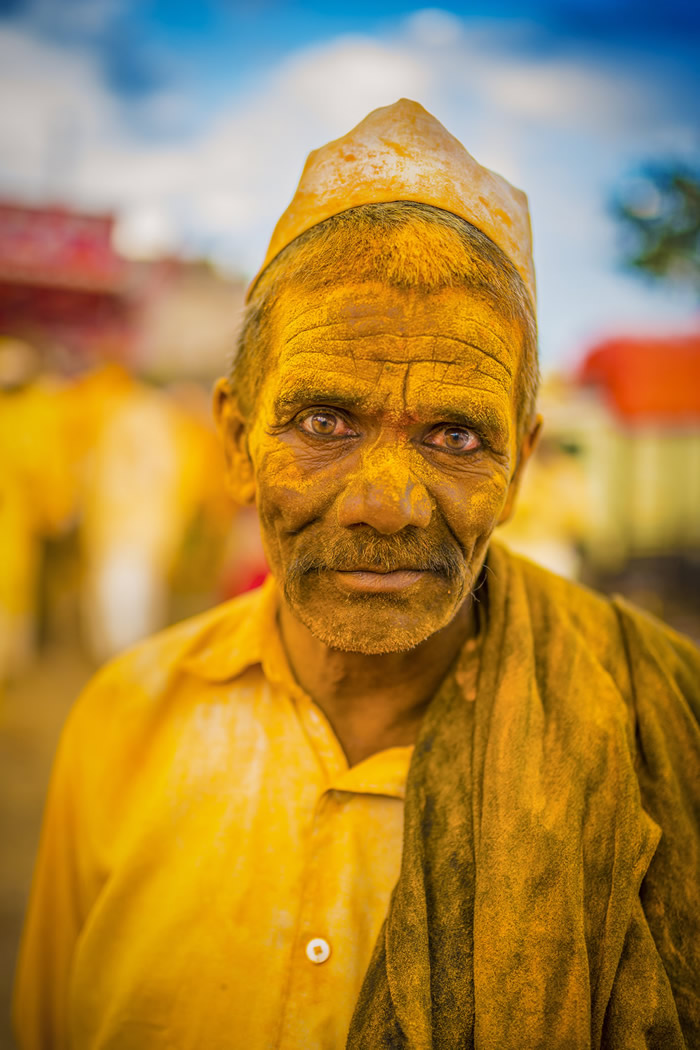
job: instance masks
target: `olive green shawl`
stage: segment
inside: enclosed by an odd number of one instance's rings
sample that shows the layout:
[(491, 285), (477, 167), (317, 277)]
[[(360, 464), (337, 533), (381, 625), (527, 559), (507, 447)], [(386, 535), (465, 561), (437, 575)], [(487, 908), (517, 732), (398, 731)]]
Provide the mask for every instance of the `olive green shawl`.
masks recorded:
[(462, 694), (458, 672), (428, 710), (408, 776), (402, 870), (356, 1008), (347, 1045), (350, 1050), (458, 1050), (566, 1050), (700, 1047), (700, 732), (700, 655), (690, 643), (621, 600), (608, 601), (493, 546), (488, 557), (488, 610), (476, 700)]

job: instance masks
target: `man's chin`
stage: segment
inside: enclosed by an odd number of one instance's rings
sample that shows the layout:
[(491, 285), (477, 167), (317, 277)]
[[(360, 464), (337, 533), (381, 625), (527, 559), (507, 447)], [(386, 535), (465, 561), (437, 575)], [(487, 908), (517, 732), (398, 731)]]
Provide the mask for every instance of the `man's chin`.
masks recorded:
[(399, 628), (394, 624), (383, 625), (375, 622), (371, 628), (352, 622), (343, 622), (343, 618), (339, 618), (329, 630), (329, 624), (319, 622), (312, 616), (307, 616), (300, 610), (296, 610), (297, 615), (312, 634), (331, 649), (338, 651), (360, 653), (366, 655), (380, 655), (411, 650), (422, 643), (438, 629), (431, 626), (415, 624), (410, 628)]
[(285, 588), (286, 597), (296, 616), (312, 634), (331, 649), (368, 655), (380, 655), (411, 650), (422, 643), (450, 622), (463, 601), (462, 588), (442, 581), (440, 586), (434, 581), (433, 592), (418, 601), (417, 597), (393, 593), (329, 593), (324, 586), (293, 588)]

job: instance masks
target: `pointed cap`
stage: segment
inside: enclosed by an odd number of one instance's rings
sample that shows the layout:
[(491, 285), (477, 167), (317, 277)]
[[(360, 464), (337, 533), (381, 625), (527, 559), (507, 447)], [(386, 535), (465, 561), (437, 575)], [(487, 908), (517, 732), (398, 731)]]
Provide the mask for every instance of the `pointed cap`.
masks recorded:
[(293, 200), (276, 225), (262, 268), (250, 286), (249, 297), (262, 271), (295, 237), (332, 216), (363, 204), (409, 201), (432, 205), (463, 218), (489, 237), (507, 256), (519, 272), (535, 305), (536, 293), (529, 212), (526, 195), (498, 175), (478, 164), (461, 143), (435, 118), (415, 101), (402, 99), (392, 105), (374, 110), (346, 135), (309, 154)]

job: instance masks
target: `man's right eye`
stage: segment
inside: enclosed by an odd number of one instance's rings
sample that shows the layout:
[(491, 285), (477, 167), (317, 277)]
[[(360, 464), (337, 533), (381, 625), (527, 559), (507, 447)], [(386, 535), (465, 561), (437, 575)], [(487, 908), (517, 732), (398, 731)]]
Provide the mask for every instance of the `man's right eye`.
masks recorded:
[(298, 427), (305, 433), (315, 437), (328, 438), (348, 437), (357, 436), (355, 432), (341, 415), (328, 410), (317, 410), (307, 413), (300, 417), (297, 422)]

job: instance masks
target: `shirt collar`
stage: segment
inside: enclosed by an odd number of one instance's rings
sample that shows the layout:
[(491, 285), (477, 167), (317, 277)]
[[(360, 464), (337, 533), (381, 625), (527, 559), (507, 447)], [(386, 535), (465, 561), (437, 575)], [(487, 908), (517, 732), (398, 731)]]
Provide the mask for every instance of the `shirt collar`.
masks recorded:
[[(284, 651), (277, 622), (279, 592), (271, 576), (259, 589), (219, 608), (217, 618), (209, 631), (183, 662), (186, 670), (211, 683), (225, 682), (241, 674), (249, 667), (261, 664), (266, 680), (280, 685), (288, 696), (295, 699), (303, 724), (312, 703), (292, 676)], [(329, 777), (328, 789), (348, 792), (404, 798), (406, 780), (413, 747), (395, 747), (373, 755), (351, 768), (336, 769)]]
[(274, 579), (270, 575), (261, 587), (221, 606), (218, 617), (212, 628), (184, 660), (185, 669), (210, 682), (222, 682), (237, 676), (249, 667), (267, 662), (269, 645), (275, 640), (280, 647), (277, 623), (278, 595)]
[[(278, 625), (279, 591), (271, 575), (260, 588), (221, 606), (213, 625), (184, 661), (184, 667), (190, 672), (211, 683), (225, 682), (241, 674), (249, 667), (261, 665), (266, 679), (282, 686), (286, 693), (299, 703), (302, 710), (311, 702), (293, 677), (284, 650)], [(338, 773), (328, 785), (335, 790), (404, 797), (406, 780), (413, 747), (395, 747), (371, 756), (355, 766)], [(465, 644), (456, 662), (454, 678), (466, 700), (475, 700), (476, 670), (478, 663), (474, 658), (479, 647), (484, 626), (483, 621), (478, 636)]]
[[(250, 667), (260, 663), (268, 680), (282, 685), (295, 698), (305, 695), (291, 673), (283, 646), (277, 620), (279, 604), (279, 593), (274, 578), (270, 575), (260, 588), (220, 607), (220, 614), (213, 628), (198, 647), (184, 661), (185, 669), (209, 682), (224, 682), (241, 674)], [(476, 698), (475, 677), (479, 651), (485, 630), (485, 608), (478, 610), (478, 635), (464, 644), (454, 667), (456, 681), (468, 701)]]

